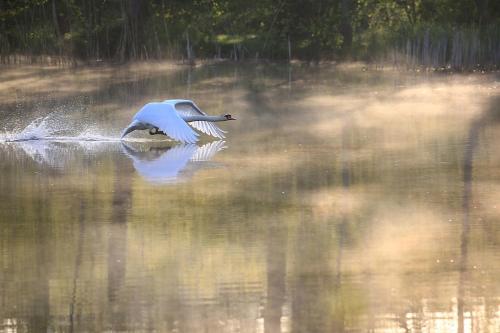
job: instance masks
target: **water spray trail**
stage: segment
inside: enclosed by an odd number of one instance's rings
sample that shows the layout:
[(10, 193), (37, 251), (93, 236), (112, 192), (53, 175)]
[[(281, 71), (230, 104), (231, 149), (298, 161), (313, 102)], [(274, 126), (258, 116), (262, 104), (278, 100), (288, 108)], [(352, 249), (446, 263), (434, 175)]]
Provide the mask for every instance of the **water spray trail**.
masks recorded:
[(87, 128), (85, 129), (77, 135), (69, 135), (74, 128), (68, 124), (68, 120), (61, 119), (56, 113), (52, 113), (46, 116), (36, 119), (19, 132), (7, 132), (0, 134), (0, 142), (16, 142), (40, 140), (55, 141), (120, 141), (119, 136), (116, 137), (99, 134), (99, 131), (94, 128)]

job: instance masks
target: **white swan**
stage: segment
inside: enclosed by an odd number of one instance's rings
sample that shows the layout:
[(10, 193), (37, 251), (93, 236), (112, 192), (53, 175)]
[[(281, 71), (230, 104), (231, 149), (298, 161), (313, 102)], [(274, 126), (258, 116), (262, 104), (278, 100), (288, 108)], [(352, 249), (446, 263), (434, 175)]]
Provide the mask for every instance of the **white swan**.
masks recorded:
[(175, 100), (166, 100), (162, 102), (149, 103), (143, 106), (136, 114), (127, 128), (123, 131), (122, 138), (134, 130), (144, 130), (149, 129), (150, 135), (161, 134), (166, 135), (178, 141), (186, 143), (194, 143), (198, 141), (198, 133), (193, 130), (188, 124), (200, 131), (206, 134), (219, 138), (225, 138), (224, 134), (225, 132), (215, 125), (214, 122), (232, 120), (236, 120), (229, 114), (218, 116), (210, 116), (197, 107), (193, 101), (177, 99)]

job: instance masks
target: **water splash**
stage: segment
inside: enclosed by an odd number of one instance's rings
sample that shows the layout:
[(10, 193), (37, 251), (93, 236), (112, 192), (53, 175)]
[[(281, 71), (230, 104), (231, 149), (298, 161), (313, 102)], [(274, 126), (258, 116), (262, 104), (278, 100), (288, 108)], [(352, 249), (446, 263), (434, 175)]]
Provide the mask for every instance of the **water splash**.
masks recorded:
[(2, 139), (7, 142), (35, 140), (44, 138), (53, 135), (57, 135), (58, 132), (64, 129), (58, 129), (56, 130), (50, 126), (50, 121), (51, 115), (46, 116), (38, 118), (33, 121), (21, 131), (16, 133), (7, 133), (3, 135)]
[(103, 134), (100, 133), (104, 132), (99, 128), (95, 126), (90, 126), (81, 131), (79, 134), (74, 137), (72, 137), (73, 140), (78, 141), (110, 141), (115, 142), (120, 141), (120, 137), (117, 133), (117, 136), (111, 136)]
[(64, 119), (58, 112), (54, 112), (46, 116), (38, 118), (33, 121), (20, 131), (6, 132), (0, 135), (0, 142), (19, 142), (40, 140), (57, 141), (118, 141), (120, 140), (118, 136), (108, 136), (99, 133), (99, 130), (94, 127), (89, 127), (84, 129), (78, 134), (72, 135), (75, 129), (70, 125), (71, 121)]

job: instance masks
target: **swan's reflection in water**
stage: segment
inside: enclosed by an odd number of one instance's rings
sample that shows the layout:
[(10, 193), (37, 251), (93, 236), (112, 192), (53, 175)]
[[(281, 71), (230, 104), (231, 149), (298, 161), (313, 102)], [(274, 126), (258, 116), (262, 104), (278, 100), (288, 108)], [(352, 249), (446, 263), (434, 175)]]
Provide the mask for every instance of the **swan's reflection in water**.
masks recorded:
[(187, 180), (193, 176), (199, 169), (219, 167), (218, 163), (210, 162), (217, 153), (226, 148), (225, 141), (215, 141), (199, 146), (192, 144), (165, 145), (165, 142), (138, 142), (128, 143), (116, 141), (77, 141), (65, 142), (50, 140), (29, 140), (18, 142), (11, 142), (2, 144), (3, 148), (15, 156), (18, 161), (23, 156), (27, 156), (41, 166), (58, 169), (70, 168), (74, 164), (91, 164), (92, 160), (98, 160), (101, 155), (107, 153), (119, 155), (123, 154), (132, 160), (134, 168), (141, 177), (147, 181), (156, 184), (169, 184)]
[(133, 164), (136, 171), (147, 181), (158, 184), (172, 183), (191, 178), (195, 172), (203, 168), (214, 167), (218, 165), (209, 161), (220, 151), (226, 148), (225, 141), (220, 140), (208, 143), (202, 146), (198, 146), (194, 144), (180, 144), (172, 147), (144, 145), (139, 146), (126, 143), (122, 143), (124, 153), (133, 160)]

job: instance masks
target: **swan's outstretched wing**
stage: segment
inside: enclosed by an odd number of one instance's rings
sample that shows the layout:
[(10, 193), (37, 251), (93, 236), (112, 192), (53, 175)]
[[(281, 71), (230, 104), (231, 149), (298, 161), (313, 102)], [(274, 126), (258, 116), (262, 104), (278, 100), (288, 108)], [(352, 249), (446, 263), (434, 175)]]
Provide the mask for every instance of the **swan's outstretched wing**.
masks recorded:
[(133, 120), (123, 131), (121, 135), (121, 138), (123, 138), (128, 134), (138, 129), (141, 129), (141, 124), (139, 121), (135, 120)]
[(176, 140), (187, 143), (194, 143), (198, 141), (198, 134), (192, 129), (188, 125), (177, 113), (173, 106), (165, 103), (148, 103), (135, 115), (133, 120), (143, 123), (146, 123), (157, 127), (167, 135)]
[[(212, 122), (202, 121), (195, 121), (190, 123), (190, 125), (202, 132), (208, 135), (210, 135), (221, 139), (225, 138), (224, 134), (225, 132)], [(179, 115), (184, 116), (208, 115), (196, 106), (193, 102), (189, 101), (181, 101), (176, 103), (175, 104), (175, 109)]]

